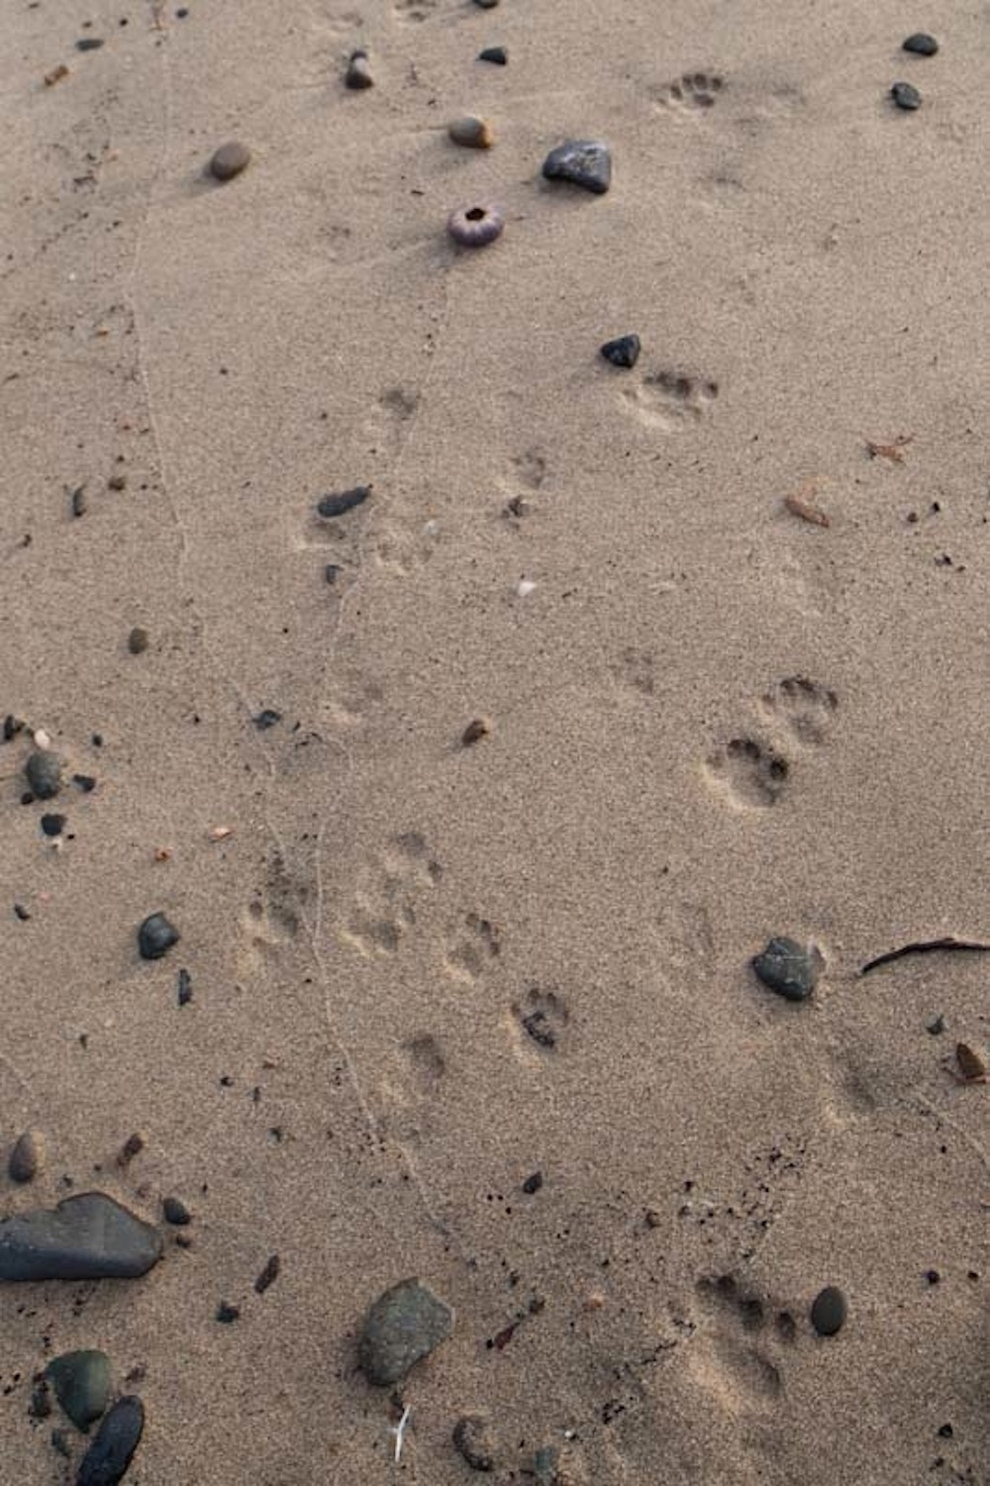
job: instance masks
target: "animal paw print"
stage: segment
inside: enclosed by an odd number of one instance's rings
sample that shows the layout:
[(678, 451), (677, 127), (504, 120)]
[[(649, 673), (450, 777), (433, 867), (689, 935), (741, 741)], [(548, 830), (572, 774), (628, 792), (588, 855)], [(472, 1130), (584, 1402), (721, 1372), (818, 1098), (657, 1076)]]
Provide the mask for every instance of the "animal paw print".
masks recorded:
[(400, 577), (408, 577), (430, 560), (436, 550), (440, 533), (439, 523), (433, 518), (422, 523), (418, 530), (409, 530), (388, 522), (382, 523), (376, 537), (374, 555), (378, 565)]
[(512, 1011), (518, 1045), (520, 1052), (534, 1052), (545, 1055), (557, 1052), (565, 1039), (570, 1016), (565, 1000), (552, 991), (542, 991), (537, 988), (531, 988), (522, 1000), (513, 1004)]
[(724, 792), (734, 804), (744, 808), (767, 809), (776, 804), (784, 790), (790, 771), (789, 761), (767, 744), (747, 735), (734, 737), (708, 757), (706, 765), (709, 776)]
[(667, 431), (674, 431), (689, 425), (706, 414), (718, 395), (718, 382), (670, 369), (662, 369), (644, 376), (639, 386), (624, 390), (620, 394), (647, 425), (659, 427)]
[(518, 479), (531, 490), (537, 490), (543, 485), (547, 472), (547, 462), (545, 456), (537, 448), (530, 448), (518, 456), (514, 457), (512, 461)]
[(385, 1120), (391, 1134), (404, 1143), (416, 1145), (431, 1124), (436, 1104), (441, 1095), (447, 1065), (441, 1043), (431, 1033), (420, 1033), (407, 1039), (396, 1049), (391, 1067), (380, 1087)]
[(339, 931), (341, 940), (368, 958), (397, 953), (404, 935), (416, 922), (416, 902), (421, 895), (435, 886), (443, 872), (440, 864), (431, 858), (425, 838), (419, 832), (409, 832), (394, 839), (378, 861), (365, 872), (365, 880), (357, 894), (354, 909), (348, 921)]
[(682, 74), (680, 79), (668, 85), (662, 96), (664, 101), (670, 105), (685, 110), (704, 110), (713, 106), (724, 85), (722, 77), (716, 74), (700, 72)]
[(484, 972), (486, 968), (500, 953), (499, 931), (490, 921), (472, 913), (464, 918), (462, 932), (448, 950), (445, 957), (445, 967), (453, 978), (470, 983), (475, 982)]
[(785, 724), (800, 743), (815, 745), (824, 741), (838, 706), (838, 699), (834, 691), (803, 676), (790, 676), (776, 683), (762, 698), (762, 708), (769, 717)]
[(400, 20), (412, 22), (423, 22), (436, 10), (437, 0), (396, 0), (393, 9)]
[(627, 647), (622, 652), (619, 662), (612, 667), (612, 672), (616, 679), (626, 684), (644, 695), (650, 696), (654, 695), (656, 665), (653, 653), (639, 650), (633, 647)]
[(703, 1278), (696, 1284), (696, 1296), (706, 1319), (696, 1333), (688, 1355), (698, 1381), (734, 1414), (742, 1404), (770, 1406), (781, 1392), (782, 1381), (779, 1369), (770, 1356), (765, 1337), (768, 1319), (766, 1306), (758, 1296), (739, 1284), (730, 1273), (713, 1278)]

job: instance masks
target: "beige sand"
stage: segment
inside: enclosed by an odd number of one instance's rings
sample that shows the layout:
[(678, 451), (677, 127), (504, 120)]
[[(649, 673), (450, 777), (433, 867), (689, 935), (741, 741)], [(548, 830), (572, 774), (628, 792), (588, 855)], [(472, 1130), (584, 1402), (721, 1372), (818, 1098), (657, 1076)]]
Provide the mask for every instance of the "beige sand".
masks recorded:
[[(31, 1188), (0, 1188), (3, 1214), (97, 1185), (156, 1222), (169, 1193), (193, 1209), (192, 1242), (139, 1282), (0, 1292), (3, 1477), (27, 1483), (68, 1479), (43, 1425), (28, 1420), (31, 1378), (56, 1351), (104, 1346), (121, 1390), (141, 1392), (149, 1424), (129, 1478), (146, 1486), (338, 1486), (473, 1479), (449, 1438), (459, 1413), (487, 1411), (499, 1436), (498, 1482), (533, 1480), (538, 1449), (559, 1449), (558, 1483), (829, 1483), (986, 1482), (986, 1088), (956, 1084), (946, 1069), (957, 1037), (986, 1046), (988, 963), (978, 955), (907, 959), (859, 980), (862, 961), (907, 940), (954, 933), (987, 938), (988, 358), (985, 5), (907, 14), (895, 1), (499, 5), (427, 0), (362, 6), (192, 0), (190, 17), (132, 0), (84, 8), (9, 2), (0, 65), (2, 136), (3, 711), (41, 727), (96, 791), (68, 790), (63, 848), (40, 839), (38, 805), (22, 808), (24, 736), (3, 747), (1, 1126), (5, 1149), (27, 1124), (46, 1130), (51, 1162)], [(356, 1336), (366, 1305), (406, 1274), (419, 1274), (457, 1308), (456, 1334), (400, 1390), (411, 1412), (396, 1468), (390, 1399), (355, 1372)], [(829, 967), (811, 1005), (787, 1006), (755, 984), (747, 959), (774, 932), (815, 939)], [(606, 138), (614, 154), (613, 189), (600, 199), (541, 181), (544, 154), (566, 136)], [(508, 226), (494, 248), (459, 256), (443, 236), (448, 211), (480, 197), (501, 202)], [(184, 937), (166, 960), (140, 962), (133, 931), (151, 910), (167, 911)], [(829, 1282), (849, 1295), (849, 1323), (827, 1342), (811, 1332), (810, 1301)], [(331, 531), (312, 516), (319, 495), (370, 480), (373, 498)], [(444, 126), (466, 110), (492, 118), (499, 140), (487, 154), (453, 147)], [(251, 145), (249, 170), (222, 188), (202, 177), (210, 153), (229, 137)], [(600, 342), (635, 329), (645, 349), (631, 373), (604, 365)], [(340, 75), (353, 46), (369, 48), (376, 88), (346, 93)], [(900, 40), (923, 24), (943, 43), (933, 60), (903, 57)], [(923, 110), (899, 114), (885, 96), (899, 77), (923, 90)], [(807, 524), (782, 504), (802, 491), (831, 524)], [(548, 1051), (524, 1031), (535, 1010), (556, 1030)], [(133, 1130), (148, 1143), (124, 1171), (113, 1157)], [(262, 1298), (251, 1283), (274, 1252), (282, 1272)], [(493, 732), (466, 751), (457, 739), (482, 714)], [(510, 49), (505, 70), (473, 60), (496, 41)], [(85, 482), (88, 511), (73, 520), (66, 493)], [(178, 968), (190, 971), (194, 1002), (176, 1006)], [(765, 769), (775, 756), (788, 766), (776, 800)], [(778, 683), (797, 675), (817, 689), (794, 700)], [(236, 1325), (215, 1323), (219, 1300), (242, 1307)], [(284, 718), (264, 733), (250, 721), (265, 706)], [(134, 625), (152, 637), (143, 656), (127, 652)]]

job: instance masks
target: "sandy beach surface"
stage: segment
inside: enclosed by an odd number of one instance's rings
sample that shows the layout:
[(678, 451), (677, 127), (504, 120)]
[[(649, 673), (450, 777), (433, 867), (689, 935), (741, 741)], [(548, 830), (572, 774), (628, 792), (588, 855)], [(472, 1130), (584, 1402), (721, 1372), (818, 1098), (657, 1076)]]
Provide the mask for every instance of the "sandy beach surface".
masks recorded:
[[(299, 3), (5, 0), (0, 58), (0, 425), (2, 429), (0, 851), (0, 1219), (99, 1191), (156, 1229), (164, 1254), (142, 1277), (0, 1283), (0, 1477), (18, 1483), (109, 1483), (54, 1395), (50, 1363), (81, 1348), (107, 1354), (112, 1398), (139, 1396), (146, 1418), (125, 1486), (450, 1486), (488, 1479), (500, 1486), (984, 1486), (990, 1479), (987, 1295), (989, 954), (950, 946), (861, 969), (886, 951), (940, 939), (989, 942), (990, 388), (986, 115), (990, 6), (766, 0)], [(392, 1384), (371, 1382), (361, 1328), (379, 1295), (413, 1276), (450, 1310), (448, 1336)], [(601, 195), (541, 174), (546, 154), (568, 139), (606, 143), (613, 177)], [(751, 958), (783, 935), (820, 975), (810, 997), (791, 1001), (757, 979)], [(451, 211), (493, 204), (505, 215), (501, 237), (474, 251), (447, 236)], [(181, 936), (158, 959), (139, 954), (138, 926), (160, 913)], [(491, 121), (491, 149), (460, 148), (446, 131), (463, 114)], [(827, 1286), (845, 1297), (844, 1325), (823, 1336), (811, 1313)], [(206, 167), (234, 139), (250, 149), (248, 168), (222, 183)], [(7, 1176), (15, 1140), (39, 1133), (33, 1180)], [(24, 772), (38, 746), (59, 757), (56, 794)], [(635, 366), (610, 365), (599, 347), (629, 333), (642, 341)], [(320, 498), (367, 485), (369, 495), (339, 516), (320, 517)], [(373, 87), (344, 86), (349, 57), (361, 48)], [(901, 50), (916, 29), (938, 37), (934, 56)], [(919, 90), (920, 108), (896, 106), (896, 82)]]

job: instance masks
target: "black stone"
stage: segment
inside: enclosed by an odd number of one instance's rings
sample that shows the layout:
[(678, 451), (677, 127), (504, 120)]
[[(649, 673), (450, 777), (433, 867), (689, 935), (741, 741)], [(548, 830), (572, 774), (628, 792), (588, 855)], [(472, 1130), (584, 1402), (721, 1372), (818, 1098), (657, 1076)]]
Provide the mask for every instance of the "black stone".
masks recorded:
[(901, 48), (906, 52), (924, 56), (933, 56), (939, 51), (939, 45), (936, 39), (928, 33), (918, 33), (911, 34), (903, 43)]
[(543, 1185), (543, 1179), (542, 1172), (536, 1171), (525, 1180), (522, 1185), (522, 1191), (528, 1195), (532, 1195), (539, 1191)]
[(109, 1278), (136, 1278), (146, 1273), (162, 1256), (162, 1240), (158, 1232), (105, 1194), (91, 1191), (64, 1199), (54, 1210), (34, 1209), (0, 1220), (0, 1280), (17, 1281), (44, 1280), (79, 1280)]
[(911, 111), (919, 109), (922, 103), (921, 93), (910, 83), (898, 82), (891, 86), (890, 94), (895, 105), (901, 109)]
[(143, 959), (152, 960), (164, 956), (180, 939), (179, 932), (162, 913), (154, 913), (146, 918), (139, 927), (138, 934), (139, 953)]
[(62, 1410), (76, 1427), (87, 1433), (90, 1425), (103, 1415), (109, 1401), (111, 1386), (111, 1372), (109, 1358), (100, 1350), (80, 1350), (64, 1354), (54, 1359), (47, 1368), (47, 1374)]
[(816, 1297), (811, 1307), (811, 1319), (813, 1327), (818, 1334), (824, 1336), (834, 1335), (842, 1328), (847, 1316), (847, 1301), (842, 1291), (833, 1286), (825, 1287)]
[(66, 822), (66, 816), (58, 814), (43, 814), (40, 823), (43, 834), (48, 837), (56, 837), (61, 834)]
[(240, 1308), (225, 1301), (221, 1301), (218, 1306), (215, 1315), (215, 1319), (222, 1324), (231, 1324), (239, 1319), (240, 1313)]
[(23, 730), (25, 725), (22, 721), (11, 714), (7, 714), (4, 719), (2, 734), (4, 743), (9, 742), (18, 734)]
[(8, 1173), (12, 1181), (19, 1184), (26, 1184), (35, 1178), (44, 1163), (45, 1148), (43, 1138), (39, 1132), (28, 1129), (20, 1135), (13, 1148), (8, 1163)]
[(474, 0), (474, 2), (480, 9), (490, 9), (495, 8), (498, 4), (500, 0)]
[(601, 355), (614, 366), (622, 368), (633, 368), (638, 360), (641, 349), (641, 341), (637, 334), (629, 334), (610, 341), (601, 346), (600, 351)]
[(144, 1425), (144, 1407), (137, 1396), (128, 1396), (119, 1400), (105, 1416), (97, 1434), (80, 1465), (75, 1486), (116, 1486), (124, 1477), (140, 1441)]
[(104, 43), (103, 39), (95, 37), (85, 37), (76, 41), (75, 46), (78, 51), (83, 52), (94, 51), (103, 47)]
[(491, 1472), (495, 1465), (496, 1443), (491, 1425), (486, 1417), (479, 1415), (465, 1415), (460, 1418), (454, 1428), (452, 1438), (455, 1446), (470, 1467), (481, 1472)]
[(80, 518), (87, 511), (87, 502), (85, 492), (85, 486), (80, 486), (71, 492), (70, 499), (72, 515), (76, 518)]
[(333, 585), (336, 581), (339, 574), (342, 570), (342, 566), (332, 563), (326, 566), (325, 571), (325, 579), (328, 584)]
[(925, 1272), (925, 1278), (929, 1285), (933, 1286), (939, 1283), (941, 1279), (940, 1272), (934, 1269), (930, 1269)]
[(53, 799), (58, 793), (62, 783), (62, 761), (56, 753), (47, 749), (37, 749), (29, 755), (25, 765), (25, 776), (35, 798), (39, 800)]
[(189, 1004), (193, 998), (192, 979), (187, 969), (179, 969), (178, 975), (177, 990), (178, 1003), (180, 1007)]
[(765, 949), (751, 960), (752, 967), (759, 980), (770, 989), (790, 1001), (802, 1001), (811, 996), (824, 967), (824, 959), (815, 945), (804, 946), (787, 937), (775, 937), (769, 941)]
[(283, 713), (271, 708), (266, 708), (252, 719), (256, 727), (260, 731), (265, 731), (276, 725), (282, 719)]
[(325, 495), (317, 503), (317, 511), (320, 516), (328, 519), (345, 514), (363, 503), (369, 497), (372, 488), (369, 484), (352, 488), (344, 492)]
[(166, 1222), (171, 1225), (182, 1227), (189, 1225), (192, 1220), (191, 1213), (181, 1200), (171, 1195), (163, 1199), (163, 1215)]
[(27, 909), (20, 904), (15, 902), (13, 906), (15, 915), (21, 922), (26, 922), (30, 920), (31, 915)]
[(452, 1309), (416, 1279), (409, 1279), (390, 1288), (372, 1305), (365, 1319), (359, 1346), (359, 1363), (370, 1383), (387, 1387), (400, 1381), (418, 1361), (430, 1354), (452, 1332), (454, 1318)]
[(607, 146), (599, 141), (586, 141), (568, 140), (550, 152), (543, 165), (543, 174), (546, 179), (568, 181), (595, 194), (603, 194), (608, 191), (611, 179), (611, 157)]
[(502, 46), (492, 46), (484, 49), (479, 53), (478, 60), (501, 66), (507, 65), (508, 60), (508, 56), (506, 48)]
[(73, 783), (84, 793), (90, 793), (96, 788), (96, 777), (79, 774), (73, 775)]

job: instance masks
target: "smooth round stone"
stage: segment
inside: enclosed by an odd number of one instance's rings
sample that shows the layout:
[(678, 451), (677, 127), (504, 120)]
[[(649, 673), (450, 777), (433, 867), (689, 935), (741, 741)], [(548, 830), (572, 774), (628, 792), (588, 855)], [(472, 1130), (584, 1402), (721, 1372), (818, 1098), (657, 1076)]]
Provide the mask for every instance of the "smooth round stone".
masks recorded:
[(478, 59), (482, 61), (496, 65), (503, 66), (507, 65), (508, 59), (508, 54), (506, 48), (502, 46), (493, 46), (483, 49), (479, 54)]
[(449, 137), (454, 143), (468, 148), (489, 149), (494, 142), (494, 133), (488, 121), (468, 115), (451, 123), (448, 130)]
[(138, 929), (138, 946), (141, 957), (147, 960), (157, 959), (165, 955), (180, 939), (179, 932), (162, 913), (155, 913), (146, 918)]
[(904, 82), (896, 82), (891, 89), (891, 96), (894, 103), (899, 108), (910, 111), (919, 109), (922, 104), (922, 98), (920, 92), (912, 84)]
[(46, 1369), (61, 1409), (78, 1429), (86, 1433), (90, 1425), (104, 1414), (109, 1400), (111, 1385), (111, 1371), (109, 1359), (101, 1350), (80, 1350), (64, 1354), (54, 1359)]
[(471, 1468), (481, 1472), (491, 1472), (495, 1467), (496, 1441), (490, 1421), (482, 1415), (464, 1415), (458, 1421), (453, 1431), (452, 1439), (456, 1448)]
[(611, 156), (608, 148), (603, 142), (568, 140), (550, 152), (543, 165), (543, 176), (547, 179), (568, 181), (595, 194), (605, 194), (609, 189), (611, 177)]
[(42, 1133), (33, 1129), (22, 1133), (16, 1142), (9, 1158), (8, 1171), (11, 1179), (17, 1183), (22, 1184), (32, 1181), (45, 1164), (45, 1142)]
[(136, 1278), (146, 1273), (161, 1258), (163, 1246), (161, 1234), (111, 1198), (100, 1192), (87, 1192), (62, 1200), (54, 1210), (34, 1209), (0, 1220), (0, 1280), (14, 1281)]
[(36, 799), (45, 800), (55, 797), (61, 788), (63, 766), (62, 761), (54, 751), (46, 749), (37, 749), (30, 754), (25, 765), (25, 774), (31, 790)]
[(230, 141), (218, 148), (211, 159), (209, 168), (211, 173), (218, 181), (225, 182), (235, 177), (245, 169), (251, 158), (251, 153), (248, 147), (239, 141)]
[(920, 32), (911, 34), (903, 43), (901, 48), (906, 52), (922, 56), (933, 56), (939, 51), (939, 45), (936, 39), (929, 34)]
[(166, 1222), (173, 1226), (188, 1226), (191, 1222), (191, 1215), (185, 1204), (179, 1199), (173, 1196), (168, 1196), (163, 1201), (163, 1215)]
[(811, 1309), (811, 1319), (813, 1327), (818, 1334), (824, 1336), (834, 1335), (842, 1328), (847, 1316), (847, 1301), (842, 1291), (835, 1286), (827, 1286), (816, 1296)]
[(144, 1425), (144, 1409), (140, 1399), (135, 1396), (128, 1396), (119, 1400), (105, 1416), (97, 1434), (80, 1465), (75, 1486), (116, 1486), (124, 1477), (140, 1441)]
[(389, 1386), (402, 1380), (416, 1363), (427, 1356), (443, 1341), (451, 1335), (454, 1318), (453, 1310), (416, 1279), (409, 1279), (390, 1288), (372, 1305), (365, 1319), (359, 1346), (359, 1363), (370, 1383), (380, 1386)]
[(772, 991), (790, 1001), (800, 1002), (810, 997), (824, 968), (824, 959), (815, 945), (802, 945), (787, 937), (775, 937), (769, 941), (764, 950), (751, 960), (752, 967), (759, 980)]
[(610, 341), (602, 345), (600, 349), (601, 355), (614, 366), (629, 369), (634, 367), (639, 357), (641, 349), (641, 341), (637, 334), (628, 334)]

